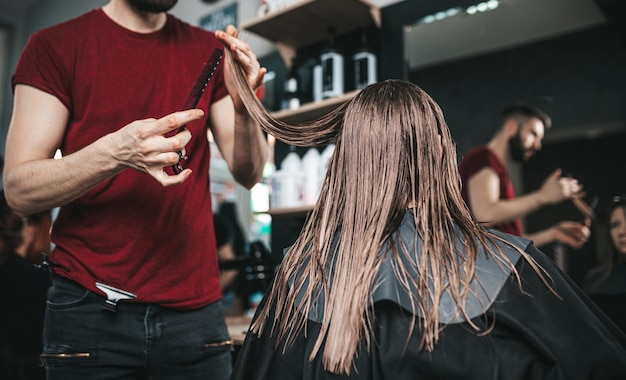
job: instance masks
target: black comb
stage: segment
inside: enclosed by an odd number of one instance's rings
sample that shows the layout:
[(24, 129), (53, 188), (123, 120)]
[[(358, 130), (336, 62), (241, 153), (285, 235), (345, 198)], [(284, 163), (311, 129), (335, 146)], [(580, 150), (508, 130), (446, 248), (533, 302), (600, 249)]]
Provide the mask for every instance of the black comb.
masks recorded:
[[(196, 81), (192, 89), (183, 106), (182, 110), (192, 109), (196, 107), (205, 89), (212, 77), (223, 56), (223, 49), (215, 48), (209, 60), (205, 65), (202, 71)], [(179, 174), (183, 169), (180, 161), (188, 158), (183, 156), (181, 151), (179, 151), (179, 162), (171, 167), (175, 174)], [(178, 129), (179, 133), (185, 129), (185, 124)]]
[(197, 105), (205, 89), (212, 77), (223, 56), (223, 49), (215, 48), (209, 60), (205, 65), (201, 73), (197, 79), (190, 93), (183, 106), (183, 110), (192, 109)]

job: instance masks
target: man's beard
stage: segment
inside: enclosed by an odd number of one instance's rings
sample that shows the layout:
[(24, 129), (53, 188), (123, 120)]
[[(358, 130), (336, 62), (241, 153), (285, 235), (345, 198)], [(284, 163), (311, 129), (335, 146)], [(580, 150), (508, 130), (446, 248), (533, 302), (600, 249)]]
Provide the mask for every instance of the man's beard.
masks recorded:
[(177, 4), (178, 0), (127, 0), (130, 5), (138, 11), (142, 12), (151, 13), (157, 13), (166, 12), (170, 10)]
[(525, 154), (527, 152), (522, 143), (521, 134), (518, 130), (518, 132), (515, 136), (510, 138), (508, 144), (509, 142), (509, 149), (511, 156), (512, 160), (517, 163), (522, 163), (528, 160), (527, 159)]

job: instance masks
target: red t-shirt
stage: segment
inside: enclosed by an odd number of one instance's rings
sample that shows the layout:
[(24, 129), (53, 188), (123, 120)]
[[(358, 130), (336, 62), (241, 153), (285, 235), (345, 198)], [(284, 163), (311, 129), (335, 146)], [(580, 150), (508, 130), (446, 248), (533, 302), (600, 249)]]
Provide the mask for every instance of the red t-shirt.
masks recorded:
[[(516, 197), (515, 190), (506, 167), (495, 154), (486, 146), (478, 146), (468, 151), (463, 158), (459, 166), (459, 170), (462, 182), (462, 195), (469, 206), (469, 199), (467, 191), (467, 183), (472, 176), (485, 167), (490, 167), (497, 173), (500, 183), (500, 199), (512, 199)], [(500, 224), (492, 227), (498, 230), (518, 236), (522, 236), (522, 230), (521, 221), (519, 219), (509, 222)]]
[[(169, 307), (187, 309), (202, 307), (221, 298), (212, 214), (209, 174), (210, 155), (206, 132), (208, 125), (206, 117), (187, 126), (193, 137), (185, 149), (190, 159), (183, 164), (195, 172), (184, 184), (165, 188), (147, 174), (129, 169), (99, 185), (81, 197), (61, 208), (52, 230), (52, 240), (56, 247), (50, 259), (68, 269), (55, 268), (58, 274), (75, 281), (95, 292), (101, 293), (95, 286), (96, 281), (137, 294), (136, 301), (157, 303)], [(135, 120), (160, 117), (181, 109), (196, 79), (215, 47), (223, 47), (212, 33), (185, 23), (170, 15), (163, 29), (146, 35), (130, 31), (113, 22), (100, 8), (71, 20), (38, 32), (31, 37), (20, 59), (12, 83), (30, 85), (56, 96), (69, 110), (70, 118), (61, 147), (64, 155), (68, 155)], [(223, 65), (221, 63), (197, 106), (208, 114), (209, 105), (227, 95), (223, 77)]]

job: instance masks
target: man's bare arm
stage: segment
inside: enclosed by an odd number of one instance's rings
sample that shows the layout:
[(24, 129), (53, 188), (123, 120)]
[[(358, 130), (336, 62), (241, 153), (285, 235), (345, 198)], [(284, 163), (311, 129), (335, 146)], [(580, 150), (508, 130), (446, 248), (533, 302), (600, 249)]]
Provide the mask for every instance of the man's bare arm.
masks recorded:
[(236, 181), (248, 189), (254, 186), (262, 177), (263, 170), (267, 157), (267, 142), (259, 126), (255, 124), (247, 114), (242, 115), (234, 111), (233, 103), (230, 97), (225, 97), (211, 107), (210, 115), (212, 122), (212, 129), (215, 140)]
[(490, 168), (483, 168), (470, 178), (467, 182), (468, 189), (469, 206), (476, 220), (488, 226), (491, 226), (521, 218), (541, 207), (543, 204), (540, 192), (532, 192), (514, 199), (506, 200), (500, 199), (500, 181), (498, 176), (494, 170)]
[(561, 172), (558, 168), (548, 176), (538, 190), (506, 200), (500, 199), (500, 181), (496, 172), (491, 168), (486, 167), (481, 170), (471, 177), (467, 183), (468, 187), (469, 205), (476, 219), (489, 225), (494, 225), (522, 218), (544, 206), (557, 203), (571, 198), (581, 195), (582, 187), (575, 178), (561, 178)]
[(550, 227), (530, 234), (525, 234), (524, 237), (533, 240), (534, 244), (539, 247), (555, 242), (559, 242), (575, 249), (579, 249), (588, 241), (591, 232), (588, 226), (580, 222), (568, 221), (564, 221)]
[(53, 159), (54, 153), (60, 146), (69, 118), (69, 113), (65, 106), (54, 96), (30, 86), (18, 85), (15, 90), (13, 115), (7, 138), (5, 157), (4, 182), (5, 195), (10, 206), (19, 214), (23, 216), (60, 206), (72, 201), (102, 182), (128, 168), (132, 168), (148, 173), (164, 186), (174, 185), (185, 181), (192, 172), (188, 169), (177, 176), (169, 176), (162, 170), (178, 161), (178, 151), (182, 150), (191, 137), (187, 130), (168, 139), (162, 135), (204, 115), (201, 110), (193, 110), (173, 113), (160, 119), (148, 119), (133, 122), (113, 133), (106, 135), (80, 150), (57, 160)]
[[(235, 87), (232, 71), (233, 69), (227, 63), (224, 68), (225, 83), (230, 96), (215, 103), (211, 108), (211, 125), (216, 142), (229, 167), (234, 178), (245, 187), (250, 188), (262, 178), (263, 171), (267, 158), (267, 143), (260, 127), (249, 116)], [(251, 50), (248, 44), (239, 39), (237, 29), (230, 24), (224, 31), (217, 31), (216, 36), (229, 50), (235, 60), (239, 62), (250, 88), (255, 89), (262, 85), (266, 69), (261, 67), (256, 56)]]

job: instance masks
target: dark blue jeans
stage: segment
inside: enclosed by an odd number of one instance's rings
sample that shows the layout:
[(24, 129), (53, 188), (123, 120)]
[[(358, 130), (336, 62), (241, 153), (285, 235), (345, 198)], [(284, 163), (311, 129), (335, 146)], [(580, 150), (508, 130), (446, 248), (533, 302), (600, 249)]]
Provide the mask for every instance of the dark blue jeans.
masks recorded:
[(210, 379), (229, 379), (232, 367), (230, 338), (224, 319), (222, 302), (217, 302), (197, 310), (185, 311), (164, 308), (154, 304), (119, 302), (115, 313), (101, 309), (106, 297), (88, 291), (74, 282), (56, 277), (49, 291), (43, 338), (44, 346), (42, 357), (48, 380), (123, 379)]

